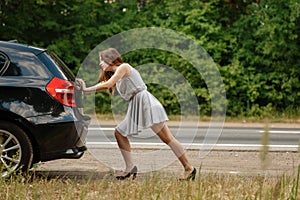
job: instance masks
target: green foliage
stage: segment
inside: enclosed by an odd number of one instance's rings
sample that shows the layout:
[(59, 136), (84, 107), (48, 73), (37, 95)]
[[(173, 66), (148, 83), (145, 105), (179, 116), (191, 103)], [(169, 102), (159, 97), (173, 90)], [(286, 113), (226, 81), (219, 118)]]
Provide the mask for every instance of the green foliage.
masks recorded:
[(300, 85), (299, 78), (299, 71), (300, 61), (297, 57), (299, 50), (299, 9), (300, 3), (294, 0), (266, 0), (259, 3), (261, 4), (253, 4), (249, 6), (248, 13), (244, 15), (234, 24), (235, 28), (233, 33), (237, 34), (237, 41), (233, 60), (239, 62), (243, 71), (243, 76), (248, 79), (247, 90), (241, 91), (245, 94), (248, 94), (249, 101), (244, 101), (247, 110), (255, 105), (258, 105), (258, 110), (271, 105), (275, 110), (283, 112), (289, 106), (296, 108), (296, 102), (300, 102), (299, 89)]
[[(299, 25), (300, 5), (298, 0), (251, 0), (247, 1), (219, 0), (198, 1), (172, 0), (151, 0), (138, 9), (136, 1), (130, 0), (102, 1), (96, 0), (76, 0), (72, 1), (60, 0), (2, 0), (0, 4), (0, 40), (7, 40), (16, 39), (20, 42), (50, 49), (60, 56), (75, 73), (79, 70), (84, 59), (99, 43), (118, 33), (139, 27), (160, 27), (178, 31), (193, 39), (205, 49), (214, 60), (221, 74), (226, 90), (228, 116), (258, 116), (262, 118), (276, 114), (280, 116), (299, 116), (300, 88), (300, 60), (298, 55), (300, 51)], [(201, 76), (189, 61), (171, 53), (152, 49), (146, 49), (139, 51), (134, 51), (124, 56), (124, 60), (136, 67), (149, 63), (158, 63), (176, 70), (188, 81), (193, 90), (185, 93), (181, 83), (174, 82), (171, 86), (163, 86), (156, 82), (170, 78), (167, 74), (159, 80), (149, 77), (147, 71), (140, 72), (144, 78), (148, 80), (148, 88), (163, 104), (169, 114), (183, 114), (182, 102), (188, 105), (188, 99), (183, 97), (193, 92), (196, 96), (201, 114), (210, 115), (211, 109), (211, 99), (217, 97), (218, 87), (213, 81), (208, 84), (217, 86), (215, 93), (210, 95), (207, 81), (204, 76), (209, 76), (204, 70)], [(113, 98), (103, 93), (96, 93), (95, 98), (87, 95), (87, 110), (94, 110), (92, 103), (96, 104), (96, 111), (103, 113), (119, 110), (117, 104), (110, 106)], [(87, 82), (92, 85), (97, 78), (98, 72), (91, 72)], [(92, 68), (97, 67), (97, 56), (94, 63), (90, 64)], [(158, 67), (152, 73), (159, 73), (163, 69)]]

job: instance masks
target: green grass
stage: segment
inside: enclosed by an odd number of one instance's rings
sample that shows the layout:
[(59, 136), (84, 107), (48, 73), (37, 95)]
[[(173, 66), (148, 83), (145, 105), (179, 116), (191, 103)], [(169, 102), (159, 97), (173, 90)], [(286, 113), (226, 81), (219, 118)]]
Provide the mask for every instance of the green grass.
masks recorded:
[(172, 175), (155, 173), (142, 176), (133, 181), (132, 180), (118, 181), (111, 178), (97, 179), (82, 179), (78, 180), (65, 178), (56, 178), (52, 179), (24, 177), (19, 176), (5, 180), (0, 178), (0, 199), (36, 199), (40, 200), (65, 199), (120, 199), (124, 200), (135, 199), (210, 199), (271, 199), (299, 199), (299, 179), (300, 165), (298, 172), (293, 176), (268, 177), (258, 176), (252, 176), (254, 177), (223, 174), (198, 174), (196, 181), (192, 182), (178, 181), (176, 177)]

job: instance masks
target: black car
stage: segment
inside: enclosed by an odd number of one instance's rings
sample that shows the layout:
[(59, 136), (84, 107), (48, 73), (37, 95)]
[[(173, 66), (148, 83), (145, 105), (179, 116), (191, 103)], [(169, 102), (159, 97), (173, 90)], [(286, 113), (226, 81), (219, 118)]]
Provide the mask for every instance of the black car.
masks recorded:
[(86, 149), (85, 142), (89, 121), (89, 117), (84, 115), (81, 108), (82, 92), (75, 89), (75, 76), (63, 62), (52, 52), (47, 50), (16, 43), (0, 41), (0, 175), (5, 178), (20, 168), (23, 171), (31, 168), (32, 164), (42, 161), (46, 161), (63, 158), (80, 158)]

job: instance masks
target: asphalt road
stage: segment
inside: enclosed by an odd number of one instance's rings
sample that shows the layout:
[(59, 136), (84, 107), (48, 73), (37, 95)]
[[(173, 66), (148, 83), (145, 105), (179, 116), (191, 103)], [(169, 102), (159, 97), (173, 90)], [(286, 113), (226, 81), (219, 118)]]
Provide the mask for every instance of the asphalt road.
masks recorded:
[[(170, 126), (171, 131), (180, 142), (188, 149), (187, 154), (194, 166), (198, 168), (201, 166), (202, 173), (222, 173), (251, 175), (267, 175), (276, 176), (284, 173), (293, 174), (300, 163), (300, 157), (298, 152), (300, 135), (300, 126), (281, 124), (271, 125), (269, 131), (269, 152), (266, 161), (262, 162), (260, 155), (260, 149), (262, 145), (262, 138), (264, 134), (263, 124), (256, 125), (240, 124), (237, 126), (227, 126), (220, 130), (216, 129), (212, 129), (205, 126), (181, 126), (174, 125)], [(90, 125), (87, 137), (87, 144), (88, 150), (82, 158), (77, 160), (69, 159), (63, 159), (51, 161), (41, 164), (36, 170), (37, 174), (48, 177), (88, 177), (101, 178), (111, 176), (111, 170), (117, 170), (124, 169), (124, 163), (113, 134), (114, 126), (110, 125), (104, 125), (100, 126)], [(182, 172), (182, 167), (173, 153), (168, 146), (161, 142), (158, 137), (149, 130), (145, 130), (140, 135), (130, 137), (131, 142), (133, 149), (132, 154), (134, 162), (138, 167), (139, 171), (139, 177), (154, 171), (162, 172), (175, 173), (178, 177)], [(262, 167), (263, 163), (267, 163), (267, 167)]]
[[(171, 126), (170, 129), (174, 136), (185, 146), (189, 146), (189, 148), (198, 148), (204, 145), (217, 147), (238, 148), (238, 147), (245, 148), (252, 148), (259, 147), (263, 144), (262, 139), (266, 132), (265, 132), (263, 128), (227, 127), (221, 128), (223, 129), (203, 127), (187, 127)], [(300, 141), (300, 129), (296, 128), (272, 128), (268, 130), (268, 145), (272, 148), (283, 149), (283, 150), (292, 148), (297, 149)], [(116, 144), (113, 132), (114, 128), (113, 126), (99, 127), (90, 125), (87, 137), (87, 146), (99, 147), (112, 146)], [(153, 147), (163, 145), (159, 138), (150, 130), (144, 130), (141, 134), (129, 137), (133, 146), (137, 145), (141, 145), (145, 147), (149, 146)]]

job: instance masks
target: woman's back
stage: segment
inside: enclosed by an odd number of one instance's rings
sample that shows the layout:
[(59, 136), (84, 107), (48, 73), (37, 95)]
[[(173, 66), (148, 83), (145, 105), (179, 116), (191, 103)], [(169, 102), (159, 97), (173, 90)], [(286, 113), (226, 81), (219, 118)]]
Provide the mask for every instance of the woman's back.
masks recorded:
[(126, 100), (130, 100), (135, 94), (143, 90), (146, 90), (147, 88), (138, 71), (129, 65), (130, 67), (130, 72), (129, 76), (122, 77), (122, 78), (117, 81), (116, 86), (120, 96)]

